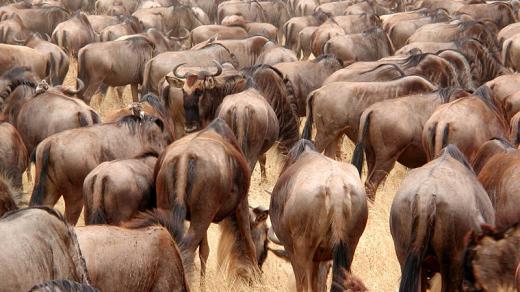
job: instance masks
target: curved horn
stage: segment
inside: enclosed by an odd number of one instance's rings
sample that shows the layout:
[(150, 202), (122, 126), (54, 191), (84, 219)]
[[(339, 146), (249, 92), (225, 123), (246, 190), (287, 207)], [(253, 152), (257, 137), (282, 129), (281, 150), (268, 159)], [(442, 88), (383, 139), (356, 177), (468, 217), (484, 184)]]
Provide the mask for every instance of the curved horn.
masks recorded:
[(222, 72), (223, 71), (223, 67), (222, 66), (218, 61), (214, 60), (213, 62), (216, 64), (217, 68), (217, 72), (209, 76), (214, 77), (219, 76)]
[(182, 41), (188, 39), (190, 35), (190, 31), (188, 29), (184, 28), (181, 28), (185, 31), (185, 35), (180, 37), (175, 37), (169, 36), (169, 38), (177, 41)]
[(182, 63), (177, 65), (173, 68), (173, 70), (172, 71), (175, 77), (179, 78), (180, 79), (185, 79), (187, 76), (187, 74), (181, 75), (179, 75), (177, 71), (179, 67), (180, 67), (186, 64), (187, 63)]
[(278, 245), (283, 245), (278, 238), (275, 233), (272, 227), (270, 227), (268, 231), (268, 239), (272, 242)]
[(84, 82), (79, 78), (76, 78), (77, 83), (76, 85), (76, 89), (74, 94), (76, 94), (83, 90), (85, 86)]

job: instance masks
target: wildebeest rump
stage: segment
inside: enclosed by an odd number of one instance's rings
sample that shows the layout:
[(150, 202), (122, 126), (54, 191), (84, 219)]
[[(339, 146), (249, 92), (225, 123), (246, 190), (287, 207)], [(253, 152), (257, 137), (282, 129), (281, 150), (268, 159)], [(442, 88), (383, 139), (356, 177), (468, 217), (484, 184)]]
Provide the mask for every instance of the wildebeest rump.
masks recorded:
[(434, 272), (440, 272), (442, 279), (442, 291), (456, 291), (462, 289), (462, 275), (465, 245), (464, 238), (469, 231), (473, 230), (480, 231), (481, 224), (494, 224), (494, 210), (487, 194), (478, 181), (473, 171), (461, 152), (454, 145), (448, 145), (440, 154), (438, 158), (419, 168), (410, 171), (405, 178), (398, 191), (393, 201), (390, 213), (390, 229), (394, 242), (395, 249), (401, 268), (401, 276), (400, 291), (417, 291), (420, 287), (423, 292), (427, 286), (427, 278), (432, 277)]
[(470, 162), (478, 150), (481, 144), (495, 137), (508, 139), (508, 128), (507, 123), (491, 98), (489, 88), (485, 86), (481, 86), (475, 93), (475, 95), (462, 98), (440, 106), (435, 111), (424, 125), (422, 137), (423, 143), (429, 161), (439, 154), (442, 148), (449, 144), (455, 144)]
[[(193, 260), (195, 251), (199, 246), (199, 255), (201, 262), (201, 273), (204, 274), (206, 262), (209, 252), (209, 248), (207, 240), (207, 229), (212, 222), (216, 223), (231, 216), (235, 217), (240, 235), (243, 239), (244, 260), (249, 267), (248, 272), (241, 275), (251, 280), (257, 273), (258, 269), (254, 244), (251, 237), (247, 196), (250, 182), (250, 171), (246, 160), (236, 141), (233, 133), (222, 119), (217, 118), (205, 129), (200, 132), (183, 137), (167, 147), (160, 157), (155, 169), (156, 177), (157, 207), (171, 211), (175, 219), (175, 233), (176, 241), (187, 254), (187, 262), (188, 266)], [(186, 234), (184, 234), (184, 220), (190, 220), (190, 226)]]
[(298, 291), (323, 291), (325, 283), (319, 283), (318, 278), (320, 266), (331, 260), (333, 261), (333, 274), (331, 291), (343, 291), (344, 271), (349, 271), (358, 241), (365, 228), (368, 216), (368, 209), (366, 197), (361, 181), (354, 167), (350, 165), (335, 161), (317, 152), (310, 141), (300, 140), (290, 151), (280, 176), (271, 194), (270, 212), (272, 227), (280, 244), (283, 244), (291, 262), (296, 279), (296, 286)]
[(75, 229), (93, 285), (104, 291), (173, 291), (186, 292), (190, 290), (179, 249), (170, 232), (169, 227), (173, 225), (171, 214), (166, 211), (161, 212), (154, 209), (154, 212), (139, 215), (136, 219), (126, 222), (123, 228), (114, 226), (100, 225), (81, 227)]
[(171, 140), (165, 140), (163, 124), (160, 120), (129, 116), (116, 123), (95, 125), (90, 127), (74, 129), (52, 135), (40, 143), (36, 151), (36, 175), (35, 186), (29, 205), (44, 205), (53, 206), (62, 195), (65, 202), (65, 215), (68, 221), (75, 224), (79, 217), (83, 205), (82, 190), (84, 180), (90, 171), (102, 162), (118, 159), (131, 158), (149, 151), (155, 151), (159, 153)]
[(33, 207), (12, 211), (4, 215), (0, 220), (0, 234), (2, 234), (2, 249), (0, 253), (0, 289), (4, 291), (27, 291), (35, 285), (54, 279), (68, 279), (86, 284), (90, 284), (89, 276), (73, 228), (67, 224), (62, 215), (53, 209), (42, 207)]
[(84, 219), (85, 224), (107, 224), (118, 225), (122, 222), (130, 220), (135, 213), (149, 209), (155, 206), (155, 181), (153, 176), (158, 154), (154, 153), (146, 153), (137, 158), (109, 161), (104, 162), (99, 165), (88, 174), (83, 183)]

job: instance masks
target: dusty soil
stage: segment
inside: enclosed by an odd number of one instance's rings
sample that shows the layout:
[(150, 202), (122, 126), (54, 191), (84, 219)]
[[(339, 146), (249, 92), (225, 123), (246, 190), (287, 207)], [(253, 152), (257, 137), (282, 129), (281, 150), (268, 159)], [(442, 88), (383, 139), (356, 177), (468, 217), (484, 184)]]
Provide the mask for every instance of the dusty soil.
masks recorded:
[[(379, 189), (375, 203), (369, 205), (369, 216), (367, 226), (361, 238), (355, 254), (352, 267), (353, 273), (362, 279), (371, 291), (397, 291), (400, 275), (400, 269), (395, 254), (389, 227), (389, 213), (392, 200), (406, 172), (403, 166), (397, 165), (387, 179), (385, 184)], [(208, 267), (206, 285), (207, 291), (293, 291), (295, 286), (291, 265), (270, 253), (264, 265), (261, 283), (252, 287), (227, 282), (217, 269), (216, 256), (217, 247), (220, 233), (217, 225), (213, 224), (209, 230), (210, 253)], [(250, 205), (255, 206), (261, 205), (269, 207), (270, 197), (265, 190), (271, 191), (276, 182), (282, 158), (272, 149), (268, 154), (267, 170), (268, 176), (267, 181), (261, 183), (259, 167), (256, 166), (252, 179), (249, 197)], [(109, 112), (122, 106), (121, 101), (117, 101), (110, 90), (105, 99), (99, 95), (94, 98), (92, 106), (104, 116)], [(352, 154), (353, 144), (345, 139), (342, 146), (344, 161), (349, 161)], [(76, 74), (75, 62), (72, 62), (66, 84), (73, 85)], [(27, 203), (34, 184), (25, 180), (24, 187), (26, 194), (24, 198)], [(131, 96), (128, 87), (124, 93), (123, 104), (131, 103)], [(192, 288), (195, 292), (199, 290), (198, 279), (193, 279)], [(63, 201), (61, 199), (56, 206), (60, 211), (64, 211)], [(81, 216), (79, 225), (83, 225), (83, 216)]]

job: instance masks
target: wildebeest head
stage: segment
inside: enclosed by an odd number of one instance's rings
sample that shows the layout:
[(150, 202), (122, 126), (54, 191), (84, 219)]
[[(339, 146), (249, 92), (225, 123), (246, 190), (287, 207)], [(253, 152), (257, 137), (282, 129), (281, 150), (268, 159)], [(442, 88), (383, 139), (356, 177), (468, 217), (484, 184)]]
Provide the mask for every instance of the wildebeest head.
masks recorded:
[(254, 208), (249, 207), (250, 215), (250, 225), (252, 234), (252, 238), (255, 245), (257, 260), (260, 270), (265, 261), (268, 253), (268, 231), (269, 229), (267, 225), (266, 221), (268, 217), (269, 210), (261, 206)]
[[(177, 71), (183, 64), (177, 65), (173, 70), (174, 76), (181, 80), (185, 80), (182, 85), (183, 97), (183, 101), (185, 113), (185, 132), (190, 133), (205, 127), (211, 119), (208, 115), (212, 107), (212, 97), (207, 91), (213, 89), (216, 85), (215, 77), (220, 75), (223, 70), (222, 66), (216, 61), (214, 61), (217, 67), (216, 72), (212, 73), (204, 70), (200, 71), (197, 74), (189, 73), (182, 75)], [(176, 82), (170, 78), (167, 82)]]

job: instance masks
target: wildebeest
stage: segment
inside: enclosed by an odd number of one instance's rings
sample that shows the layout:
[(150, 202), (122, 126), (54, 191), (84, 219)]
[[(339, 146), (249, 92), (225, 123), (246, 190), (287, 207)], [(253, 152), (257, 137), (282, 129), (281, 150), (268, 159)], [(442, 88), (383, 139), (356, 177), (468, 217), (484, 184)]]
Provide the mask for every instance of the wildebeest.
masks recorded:
[(0, 39), (1, 43), (10, 44), (18, 44), (16, 39), (22, 39), (29, 36), (30, 32), (24, 25), (22, 19), (17, 15), (15, 14), (10, 17), (1, 21), (0, 24)]
[(147, 209), (151, 209), (155, 204), (155, 181), (153, 175), (158, 153), (146, 153), (138, 157), (131, 159), (123, 159), (103, 162), (91, 171), (85, 179), (83, 185), (84, 214), (85, 224), (107, 224), (118, 225), (122, 222), (127, 221), (138, 211), (143, 211)]
[(79, 92), (79, 96), (87, 103), (90, 103), (92, 97), (101, 85), (110, 86), (124, 86), (130, 84), (132, 89), (132, 97), (135, 102), (139, 96), (137, 94), (138, 84), (142, 83), (143, 78), (142, 73), (147, 62), (154, 56), (155, 45), (148, 37), (137, 35), (127, 39), (91, 44), (86, 46), (80, 50), (78, 58), (78, 78), (85, 82), (85, 88)]
[(29, 290), (29, 292), (87, 292), (99, 292), (98, 289), (87, 284), (83, 284), (73, 281), (62, 279), (57, 280), (53, 280), (43, 283), (36, 285)]
[[(247, 31), (248, 35), (253, 36), (263, 36), (274, 42), (279, 42), (280, 40), (278, 35), (279, 31), (275, 26), (269, 23), (247, 22), (242, 16), (236, 15), (231, 16), (227, 16), (222, 22), (223, 26), (234, 27), (241, 27)], [(213, 34), (218, 34), (220, 39), (241, 39), (237, 37), (231, 38), (221, 38), (219, 32)]]
[(31, 98), (35, 91), (38, 79), (28, 67), (16, 67), (1, 75), (0, 80), (0, 121), (7, 121), (14, 124), (20, 108), (25, 101)]
[(191, 40), (192, 46), (203, 42), (215, 35), (217, 35), (218, 39), (228, 40), (229, 39), (241, 39), (248, 38), (249, 34), (246, 29), (240, 26), (213, 25), (205, 25), (195, 28), (191, 33)]
[(517, 194), (517, 184), (518, 168), (520, 161), (520, 156), (518, 151), (512, 145), (508, 145), (509, 149), (504, 152), (493, 155), (482, 165), (477, 177), (489, 195), (496, 212), (495, 227), (499, 230), (507, 228), (520, 221), (520, 217), (514, 206), (520, 201), (520, 198)]
[(424, 124), (422, 137), (424, 148), (426, 152), (428, 160), (430, 160), (437, 156), (444, 147), (449, 144), (456, 145), (468, 160), (472, 161), (481, 144), (495, 137), (507, 139), (508, 135), (508, 126), (502, 114), (495, 105), (490, 95), (489, 87), (485, 86), (481, 86), (472, 96), (465, 97), (440, 106), (435, 111), (431, 116)]
[[(189, 131), (196, 130), (192, 124), (186, 125), (186, 119), (187, 115), (192, 115), (188, 120), (193, 121), (200, 120), (201, 128), (208, 124), (215, 116), (215, 112), (225, 96), (242, 91), (245, 83), (245, 79), (229, 62), (222, 65), (218, 64), (217, 69), (202, 67), (192, 67), (177, 65), (175, 69), (172, 73), (165, 76), (165, 80), (161, 88), (161, 97), (169, 113), (172, 117), (175, 128), (175, 134), (177, 139), (185, 135), (186, 127)], [(189, 110), (190, 107), (195, 111), (198, 106), (198, 112)], [(222, 66), (222, 71), (220, 74), (218, 68)]]
[[(238, 145), (233, 133), (222, 119), (217, 118), (205, 129), (198, 133), (186, 136), (169, 145), (160, 156), (156, 168), (156, 179), (157, 207), (171, 211), (175, 219), (175, 234), (176, 240), (187, 255), (188, 266), (193, 260), (194, 254), (198, 246), (201, 263), (201, 273), (204, 274), (209, 251), (207, 239), (207, 229), (212, 222), (217, 223), (231, 216), (236, 221), (237, 231), (242, 239), (240, 246), (244, 253), (244, 264), (248, 266), (247, 271), (239, 275), (251, 281), (259, 271), (254, 244), (251, 237), (249, 217), (248, 194), (250, 179), (250, 171), (246, 160)], [(184, 234), (184, 220), (190, 220), (190, 226), (186, 234)], [(200, 204), (202, 197), (204, 202)]]
[(23, 46), (0, 44), (0, 74), (6, 73), (7, 71), (16, 67), (27, 67), (40, 79), (46, 78), (50, 73), (51, 65), (47, 56), (34, 49)]
[(159, 153), (171, 140), (165, 139), (165, 131), (161, 120), (146, 117), (142, 118), (131, 115), (126, 117), (115, 123), (95, 125), (90, 127), (74, 129), (58, 133), (47, 138), (39, 144), (36, 150), (36, 175), (35, 186), (29, 205), (48, 205), (53, 206), (62, 195), (64, 197), (65, 205), (65, 215), (68, 221), (75, 224), (79, 217), (83, 205), (82, 190), (84, 180), (90, 171), (103, 162), (118, 159), (131, 158), (149, 151), (155, 151)]
[[(275, 112), (259, 91), (253, 88), (250, 88), (239, 93), (228, 95), (223, 99), (216, 116), (225, 120), (236, 136), (238, 145), (240, 146), (249, 164), (250, 171), (253, 172), (255, 166), (259, 156), (264, 155), (278, 139), (279, 131), (279, 124)], [(265, 169), (262, 168), (262, 178), (266, 178)]]
[(427, 24), (441, 22), (450, 20), (450, 17), (445, 10), (438, 9), (433, 11), (424, 10), (408, 12), (403, 12), (390, 15), (383, 21), (385, 30), (390, 38), (395, 49), (399, 49), (405, 45), (409, 37), (419, 28)]
[(61, 7), (52, 6), (50, 7), (34, 7), (26, 9), (16, 9), (11, 13), (17, 14), (21, 18), (23, 22), (25, 27), (30, 31), (39, 33), (42, 35), (51, 35), (58, 24), (63, 22), (70, 18), (70, 12), (65, 9)]
[(333, 260), (333, 274), (331, 291), (343, 291), (344, 273), (350, 269), (358, 241), (365, 228), (368, 216), (368, 209), (366, 197), (361, 181), (354, 166), (335, 161), (318, 153), (310, 141), (300, 140), (290, 151), (271, 196), (270, 211), (272, 226), (277, 238), (278, 243), (283, 245), (290, 259), (296, 279), (296, 286), (298, 291), (322, 291), (326, 283), (318, 283), (318, 276), (320, 268), (327, 261)]
[(294, 99), (290, 102), (295, 105), (298, 116), (305, 116), (306, 112), (306, 99), (309, 93), (323, 85), (323, 82), (329, 75), (343, 67), (342, 62), (334, 56), (328, 55), (322, 55), (313, 60), (305, 61), (287, 62), (276, 64), (273, 67), (279, 70), (292, 86)]
[(438, 157), (421, 167), (410, 171), (405, 178), (398, 191), (393, 201), (390, 213), (390, 229), (394, 242), (395, 249), (401, 268), (401, 275), (400, 291), (424, 291), (428, 285), (427, 279), (432, 277), (435, 272), (440, 272), (442, 279), (442, 291), (457, 291), (462, 289), (465, 244), (463, 239), (470, 230), (480, 231), (481, 225), (485, 223), (493, 225), (495, 213), (488, 196), (478, 181), (471, 167), (462, 154), (455, 146), (449, 145), (441, 151)]
[(9, 212), (0, 219), (0, 234), (2, 234), (2, 244), (3, 248), (0, 254), (0, 289), (6, 291), (27, 291), (35, 285), (54, 279), (67, 279), (90, 285), (88, 272), (73, 228), (67, 224), (61, 213), (46, 207), (32, 207)]
[(218, 63), (223, 64), (227, 62), (232, 64), (235, 68), (238, 67), (238, 62), (233, 54), (223, 45), (216, 43), (211, 43), (199, 49), (195, 50), (172, 52), (167, 52), (157, 55), (146, 63), (143, 75), (143, 84), (142, 88), (143, 93), (151, 92), (157, 94), (159, 93), (158, 87), (159, 85), (159, 81), (175, 68), (176, 65), (183, 64), (189, 66), (201, 66), (199, 67), (212, 66), (216, 60)]
[(512, 23), (516, 22), (515, 17), (513, 13), (511, 5), (508, 3), (494, 2), (496, 3), (491, 3), (475, 4), (465, 5), (458, 9), (453, 15), (457, 17), (458, 16), (468, 16), (475, 20), (488, 20), (492, 22), (496, 25), (499, 30), (508, 25)]
[(393, 81), (383, 82), (335, 82), (329, 83), (318, 89), (310, 93), (307, 103), (307, 119), (302, 137), (308, 139), (311, 137), (312, 125), (315, 124), (317, 133), (315, 139), (317, 148), (319, 152), (325, 151), (325, 155), (332, 157), (338, 156), (337, 149), (339, 140), (346, 134), (352, 141), (356, 142), (358, 137), (358, 126), (361, 115), (367, 107), (379, 101), (422, 92), (430, 92), (436, 90), (435, 86), (425, 79), (418, 76), (407, 76)]
[[(35, 95), (21, 105), (17, 114), (14, 123), (20, 134), (28, 151), (29, 155), (33, 155), (37, 145), (46, 138), (56, 133), (75, 128), (90, 126), (94, 124), (100, 123), (100, 117), (92, 108), (88, 106), (82, 101), (69, 96), (79, 91), (63, 86), (59, 86), (38, 90), (37, 88)], [(44, 111), (40, 109), (48, 107), (48, 110)]]
[(518, 266), (520, 262), (520, 251), (517, 244), (520, 240), (520, 227), (517, 222), (516, 224), (500, 229), (495, 229), (489, 225), (483, 225), (481, 232), (472, 232), (467, 238), (467, 244), (465, 256), (464, 275), (464, 283), (468, 291), (508, 291), (518, 289)]
[(174, 35), (180, 35), (183, 29), (186, 29), (190, 31), (202, 24), (190, 7), (183, 5), (173, 5), (166, 7), (140, 9), (133, 13), (132, 15), (138, 18), (141, 23), (143, 24), (145, 29), (155, 28), (165, 33), (170, 32)]
[(266, 37), (260, 36), (256, 36), (248, 38), (239, 40), (218, 40), (212, 43), (221, 45), (229, 50), (236, 58), (238, 62), (238, 66), (237, 69), (249, 68), (257, 63), (257, 58), (263, 53), (264, 47), (270, 41)]
[(440, 23), (428, 24), (421, 27), (409, 37), (408, 42), (409, 44), (415, 42), (450, 42), (467, 37), (471, 38), (475, 38), (484, 43), (487, 48), (494, 52), (497, 50), (497, 42), (494, 36), (486, 27), (484, 23), (476, 21), (463, 21), (465, 22), (451, 23)]
[(356, 61), (369, 61), (378, 60), (393, 54), (394, 49), (386, 33), (381, 28), (374, 28), (360, 33), (348, 34), (331, 38), (325, 43), (322, 50), (324, 54), (332, 54), (339, 58), (345, 65)]
[[(366, 155), (368, 172), (365, 184), (368, 197), (374, 201), (378, 186), (390, 172), (396, 161), (410, 168), (419, 167), (428, 161), (422, 143), (422, 127), (438, 106), (470, 94), (458, 88), (444, 88), (432, 93), (418, 94), (377, 102), (366, 109), (360, 118), (357, 143), (352, 160), (360, 174), (363, 163), (363, 151)], [(398, 128), (394, 125), (403, 125)]]
[(39, 34), (32, 34), (24, 39), (15, 38), (19, 45), (23, 44), (28, 47), (34, 49), (47, 56), (49, 65), (50, 66), (48, 79), (49, 79), (51, 85), (58, 85), (62, 84), (69, 69), (69, 58), (63, 49), (49, 41), (43, 40)]
[(217, 20), (220, 24), (226, 16), (235, 15), (242, 15), (247, 21), (254, 22), (267, 22), (267, 16), (263, 8), (259, 2), (255, 1), (246, 2), (236, 1), (224, 1), (218, 5), (217, 12)]
[(261, 54), (257, 58), (255, 64), (256, 65), (260, 64), (273, 65), (284, 62), (294, 62), (298, 60), (296, 54), (292, 51), (286, 48), (282, 47), (278, 45), (272, 41), (268, 41), (263, 47)]
[(129, 17), (124, 17), (122, 22), (112, 25), (105, 27), (99, 34), (100, 41), (104, 42), (108, 41), (112, 41), (122, 36), (141, 33), (144, 28), (137, 18), (133, 16), (127, 16)]
[(109, 26), (114, 25), (120, 22), (120, 18), (115, 16), (103, 15), (88, 15), (87, 17), (91, 25), (95, 32), (99, 34), (104, 28)]
[(140, 214), (135, 218), (123, 224), (125, 228), (103, 225), (94, 225), (76, 228), (77, 237), (91, 278), (92, 284), (104, 291), (173, 291), (186, 292), (190, 290), (180, 251), (171, 234), (171, 228), (175, 223), (172, 216), (169, 212), (161, 210), (155, 210), (151, 212)]
[(0, 173), (7, 178), (12, 181), (14, 187), (22, 190), (22, 174), (27, 169), (29, 161), (29, 155), (26, 147), (17, 129), (9, 123), (4, 122), (0, 122)]
[(66, 50), (70, 54), (76, 57), (81, 48), (90, 43), (98, 41), (99, 37), (92, 27), (86, 15), (78, 11), (72, 18), (57, 25), (51, 36), (54, 43)]
[(317, 27), (324, 22), (327, 18), (326, 14), (325, 14), (320, 11), (316, 11), (313, 15), (297, 17), (294, 17), (290, 19), (283, 25), (282, 29), (285, 39), (285, 47), (290, 49), (297, 52), (298, 41), (298, 37), (300, 32), (307, 27)]
[(510, 38), (519, 33), (520, 33), (520, 24), (518, 23), (513, 23), (503, 28), (498, 32), (497, 37), (500, 46), (501, 48), (504, 42), (504, 41)]

